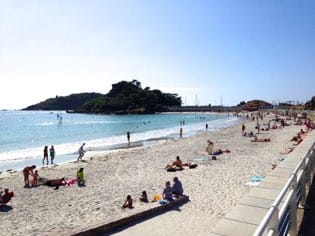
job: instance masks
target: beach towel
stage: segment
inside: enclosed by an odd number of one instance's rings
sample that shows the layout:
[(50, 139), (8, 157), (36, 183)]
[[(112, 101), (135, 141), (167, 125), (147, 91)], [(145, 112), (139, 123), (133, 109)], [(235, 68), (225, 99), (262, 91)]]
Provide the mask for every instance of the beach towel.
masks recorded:
[(250, 179), (251, 180), (244, 185), (251, 186), (255, 186), (259, 185), (264, 178), (264, 176), (251, 176)]
[(166, 200), (160, 200), (159, 203), (161, 205), (167, 205), (168, 203), (168, 201)]
[(262, 176), (252, 176), (250, 179), (251, 182), (260, 182), (265, 178)]
[(206, 156), (201, 156), (194, 158), (193, 161), (200, 161), (201, 162), (209, 160), (210, 159)]

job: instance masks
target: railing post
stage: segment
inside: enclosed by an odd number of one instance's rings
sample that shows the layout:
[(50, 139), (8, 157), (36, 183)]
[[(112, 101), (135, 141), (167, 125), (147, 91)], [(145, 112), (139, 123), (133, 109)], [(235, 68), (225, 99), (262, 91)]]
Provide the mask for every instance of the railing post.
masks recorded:
[(301, 188), (301, 199), (299, 205), (300, 207), (304, 207), (306, 202), (308, 190), (309, 186), (308, 187), (309, 175), (309, 169), (306, 165), (306, 160), (307, 159), (303, 158), (303, 162), (301, 166), (301, 168), (303, 171), (303, 172), (302, 176), (300, 180)]
[(272, 206), (273, 209), (274, 207), (274, 211), (268, 226), (267, 229), (267, 231), (268, 229), (267, 234), (269, 230), (272, 230), (272, 236), (278, 236), (279, 234), (279, 208), (276, 206)]
[(314, 176), (315, 160), (315, 145), (314, 143), (313, 147), (312, 147), (309, 155), (311, 156), (309, 158), (310, 162), (310, 173), (312, 180)]
[(289, 206), (290, 206), (290, 210), (289, 208), (290, 214), (289, 218), (290, 224), (288, 235), (291, 236), (296, 236), (297, 234), (297, 175), (294, 173), (291, 175), (294, 176), (291, 187), (292, 193)]

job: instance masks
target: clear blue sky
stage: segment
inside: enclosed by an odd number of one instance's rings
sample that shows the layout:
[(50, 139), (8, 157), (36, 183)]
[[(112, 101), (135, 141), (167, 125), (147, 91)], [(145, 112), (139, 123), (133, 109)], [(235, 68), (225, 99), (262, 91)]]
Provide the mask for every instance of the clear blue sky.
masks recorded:
[(257, 98), (272, 102), (284, 102), (289, 100), (304, 102), (315, 95), (315, 1), (271, 0), (207, 0), (201, 1), (171, 0), (99, 0), (47, 0), (43, 1), (13, 0), (0, 0), (0, 108), (19, 109), (57, 95), (61, 96), (82, 92), (95, 92), (108, 93), (112, 84), (124, 80), (130, 81), (136, 78), (146, 87), (179, 94), (185, 104), (195, 105), (218, 104), (231, 105)]

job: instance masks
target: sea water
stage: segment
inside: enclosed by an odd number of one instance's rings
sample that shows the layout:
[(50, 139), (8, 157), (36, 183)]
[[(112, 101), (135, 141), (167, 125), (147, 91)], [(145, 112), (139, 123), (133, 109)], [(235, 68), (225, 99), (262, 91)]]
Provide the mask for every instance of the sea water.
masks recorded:
[(183, 138), (188, 137), (202, 131), (205, 131), (205, 124), (208, 123), (208, 131), (230, 126), (240, 122), (237, 118), (233, 116), (214, 114), (192, 114), (178, 113), (174, 114), (170, 113), (147, 115), (100, 115), (68, 113), (61, 111), (0, 111), (0, 172), (10, 169), (19, 169), (31, 164), (41, 165), (44, 146), (49, 146), (54, 145), (56, 153), (54, 163), (59, 163), (76, 159), (78, 149), (83, 142), (87, 143), (84, 150), (93, 151), (111, 150), (117, 148), (123, 148), (128, 147), (126, 132), (129, 131), (131, 135), (131, 146), (144, 145), (149, 145), (165, 139), (174, 138), (179, 138), (179, 128), (183, 127)]

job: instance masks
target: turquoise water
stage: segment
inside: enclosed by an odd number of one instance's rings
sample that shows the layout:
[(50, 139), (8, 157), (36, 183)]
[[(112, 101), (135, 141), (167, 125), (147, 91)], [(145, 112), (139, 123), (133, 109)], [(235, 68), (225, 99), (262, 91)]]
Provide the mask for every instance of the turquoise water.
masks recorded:
[[(123, 147), (127, 145), (126, 131), (131, 132), (131, 143), (139, 145), (144, 145), (152, 143), (155, 140), (170, 138), (178, 138), (179, 134), (179, 129), (182, 125), (184, 131), (183, 136), (184, 138), (205, 130), (205, 124), (208, 123), (209, 131), (215, 129), (233, 125), (238, 122), (238, 119), (232, 116), (222, 115), (213, 115), (205, 114), (201, 115), (187, 114), (165, 114), (143, 115), (101, 115), (79, 114), (69, 114), (65, 112), (33, 111), (0, 111), (0, 171), (21, 168), (26, 165), (33, 164), (40, 165), (44, 146), (55, 145), (56, 157), (55, 162), (59, 163), (65, 161), (71, 160), (76, 158), (78, 149), (82, 142), (86, 142), (86, 150), (90, 151), (99, 150), (110, 150), (119, 147)], [(181, 124), (181, 121), (185, 121), (185, 125)]]

